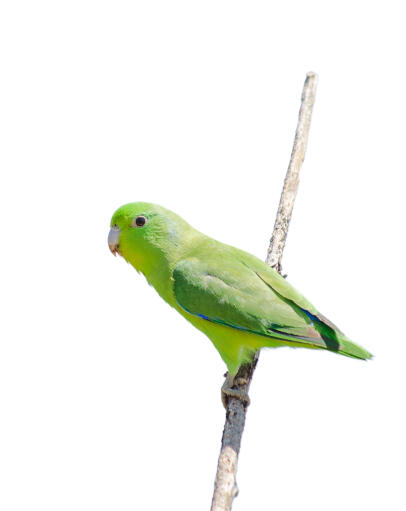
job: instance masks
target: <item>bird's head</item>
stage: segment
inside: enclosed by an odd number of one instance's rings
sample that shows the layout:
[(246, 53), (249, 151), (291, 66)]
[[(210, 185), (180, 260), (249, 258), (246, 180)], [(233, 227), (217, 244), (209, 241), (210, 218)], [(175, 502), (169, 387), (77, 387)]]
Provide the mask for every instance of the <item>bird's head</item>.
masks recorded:
[(113, 215), (110, 226), (110, 231), (108, 237), (108, 244), (111, 251), (114, 255), (118, 254), (122, 256), (138, 270), (145, 273), (151, 265), (159, 264), (162, 257), (167, 257), (178, 250), (191, 228), (184, 220), (174, 213), (158, 205), (142, 202), (136, 202), (127, 204), (119, 208)]

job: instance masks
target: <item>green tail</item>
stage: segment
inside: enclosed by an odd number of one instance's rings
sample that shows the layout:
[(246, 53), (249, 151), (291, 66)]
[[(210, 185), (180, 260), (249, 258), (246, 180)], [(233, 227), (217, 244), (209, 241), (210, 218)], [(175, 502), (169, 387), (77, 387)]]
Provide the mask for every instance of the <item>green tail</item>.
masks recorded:
[(349, 357), (365, 360), (372, 359), (373, 355), (369, 352), (360, 346), (352, 342), (348, 339), (342, 334), (340, 332), (339, 336), (339, 346), (338, 353), (342, 354)]
[[(304, 347), (309, 347), (320, 348), (350, 357), (365, 360), (373, 358), (373, 355), (363, 348), (349, 340), (333, 323), (320, 313), (316, 315), (297, 307), (297, 312), (305, 319), (311, 322), (314, 334), (308, 337), (300, 336), (302, 342)], [(285, 335), (281, 335), (281, 339), (292, 342), (295, 338), (285, 332)], [(296, 336), (297, 341), (300, 337)]]

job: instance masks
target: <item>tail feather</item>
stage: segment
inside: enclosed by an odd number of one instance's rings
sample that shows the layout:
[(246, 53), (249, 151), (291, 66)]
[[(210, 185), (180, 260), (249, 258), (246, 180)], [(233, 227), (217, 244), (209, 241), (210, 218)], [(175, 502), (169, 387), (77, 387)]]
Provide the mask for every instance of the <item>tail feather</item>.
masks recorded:
[(369, 352), (360, 346), (352, 342), (344, 336), (340, 336), (339, 341), (339, 348), (338, 353), (342, 354), (349, 357), (365, 360), (372, 359), (373, 355)]
[[(315, 320), (314, 326), (326, 342), (326, 346), (330, 351), (334, 351), (349, 357), (365, 360), (371, 359), (373, 355), (360, 346), (354, 343), (349, 339), (346, 336), (338, 327), (322, 314), (319, 313), (311, 318)], [(329, 345), (329, 341), (335, 343), (335, 345)]]

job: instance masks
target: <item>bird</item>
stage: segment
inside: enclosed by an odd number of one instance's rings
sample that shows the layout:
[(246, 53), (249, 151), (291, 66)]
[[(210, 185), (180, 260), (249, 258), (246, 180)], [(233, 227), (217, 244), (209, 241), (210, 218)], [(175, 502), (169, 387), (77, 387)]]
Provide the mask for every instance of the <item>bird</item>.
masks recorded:
[(148, 282), (168, 304), (211, 340), (227, 367), (226, 379), (222, 388), (222, 401), (225, 406), (229, 397), (236, 397), (249, 405), (248, 395), (233, 387), (235, 378), (241, 365), (251, 362), (260, 349), (288, 346), (298, 348), (322, 349), (349, 357), (365, 360), (372, 358), (371, 353), (351, 341), (328, 319), (324, 316), (277, 271), (258, 258), (242, 250), (220, 242), (198, 231), (175, 213), (161, 206), (145, 202), (133, 202), (122, 206), (116, 210), (111, 219), (108, 244), (113, 255), (120, 255), (138, 271), (143, 274)]

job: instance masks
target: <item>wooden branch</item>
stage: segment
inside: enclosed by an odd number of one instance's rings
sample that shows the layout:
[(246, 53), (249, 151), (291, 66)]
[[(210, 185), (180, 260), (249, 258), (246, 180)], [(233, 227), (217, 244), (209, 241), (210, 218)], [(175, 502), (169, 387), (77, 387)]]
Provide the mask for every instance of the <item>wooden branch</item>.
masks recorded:
[[(281, 261), (299, 182), (299, 174), (305, 155), (312, 112), (316, 92), (317, 80), (317, 75), (313, 73), (308, 73), (303, 88), (300, 111), (289, 166), (287, 171), (281, 196), (273, 232), (267, 254), (266, 262), (281, 274)], [(231, 511), (233, 499), (238, 493), (236, 481), (237, 464), (241, 441), (244, 428), (247, 408), (245, 403), (237, 398), (229, 397), (227, 402), (225, 426), (223, 432), (221, 449), (219, 457), (213, 497), (211, 511)], [(259, 356), (259, 351), (250, 365), (246, 364), (240, 368), (236, 377), (234, 387), (248, 394), (249, 388)]]
[(304, 84), (301, 101), (301, 105), (297, 127), (292, 151), (289, 166), (286, 174), (275, 223), (266, 258), (266, 263), (281, 273), (281, 261), (289, 226), (299, 182), (299, 174), (305, 155), (307, 144), (311, 118), (315, 97), (317, 82), (317, 76), (313, 73), (308, 73)]

